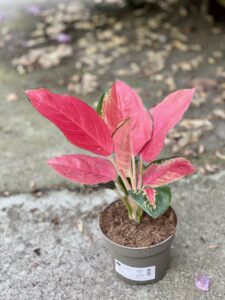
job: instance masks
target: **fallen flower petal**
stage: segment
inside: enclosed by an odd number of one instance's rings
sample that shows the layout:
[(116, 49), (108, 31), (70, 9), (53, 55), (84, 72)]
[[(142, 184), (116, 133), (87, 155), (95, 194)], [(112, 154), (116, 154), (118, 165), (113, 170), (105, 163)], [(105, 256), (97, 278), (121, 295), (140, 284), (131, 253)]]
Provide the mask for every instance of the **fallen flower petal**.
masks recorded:
[(198, 275), (196, 279), (195, 280), (195, 286), (199, 289), (203, 291), (209, 291), (211, 282), (210, 278), (206, 275)]
[(27, 10), (30, 14), (35, 15), (39, 15), (41, 12), (41, 10), (39, 6), (35, 5), (32, 5), (28, 6)]
[(4, 13), (0, 12), (0, 22), (1, 22), (5, 21), (6, 17), (6, 15)]
[(56, 38), (57, 42), (62, 43), (67, 43), (71, 41), (72, 39), (71, 35), (64, 33), (59, 33)]

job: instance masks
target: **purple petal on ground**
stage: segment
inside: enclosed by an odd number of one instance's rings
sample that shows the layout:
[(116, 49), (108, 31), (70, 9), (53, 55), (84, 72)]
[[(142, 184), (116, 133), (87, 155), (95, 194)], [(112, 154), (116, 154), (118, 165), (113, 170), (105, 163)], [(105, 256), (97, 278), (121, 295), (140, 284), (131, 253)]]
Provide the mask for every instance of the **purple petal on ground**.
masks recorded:
[(199, 289), (203, 291), (209, 291), (211, 282), (210, 278), (206, 275), (198, 275), (195, 280), (195, 286)]
[(39, 15), (41, 12), (41, 10), (39, 6), (35, 5), (29, 5), (27, 8), (27, 10), (30, 14), (35, 15)]
[(72, 38), (71, 35), (64, 33), (59, 33), (56, 38), (56, 40), (60, 43), (66, 43), (70, 42)]
[(6, 17), (5, 13), (1, 12), (0, 13), (0, 22), (3, 22), (6, 18)]

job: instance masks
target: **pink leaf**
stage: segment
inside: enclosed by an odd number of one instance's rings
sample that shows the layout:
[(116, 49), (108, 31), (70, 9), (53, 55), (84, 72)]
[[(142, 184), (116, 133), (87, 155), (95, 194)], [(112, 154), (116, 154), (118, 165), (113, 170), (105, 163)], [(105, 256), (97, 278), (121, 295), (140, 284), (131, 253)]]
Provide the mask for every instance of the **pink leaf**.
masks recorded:
[(155, 160), (160, 153), (164, 145), (164, 141), (167, 134), (169, 130), (175, 126), (180, 120), (190, 104), (195, 91), (195, 89), (185, 89), (183, 90), (179, 90), (169, 95), (160, 103), (152, 109), (150, 110), (153, 120), (154, 127), (152, 137), (150, 141), (145, 145), (141, 152), (142, 159), (148, 162)]
[(130, 137), (131, 131), (131, 120), (129, 119), (122, 123), (117, 129), (113, 135), (113, 139), (114, 149), (116, 157), (116, 162), (119, 169), (124, 171), (125, 175), (129, 175), (129, 173), (131, 165), (131, 141)]
[(129, 118), (132, 120), (131, 127), (131, 144), (132, 154), (136, 155), (150, 139), (152, 131), (152, 122), (150, 116), (148, 112), (145, 108), (140, 97), (138, 95), (133, 89), (126, 84), (121, 81), (117, 80), (109, 90), (103, 100), (102, 109), (103, 117), (111, 132), (113, 134), (116, 129), (121, 122)]
[(117, 174), (115, 169), (111, 163), (111, 162), (103, 158), (93, 157), (85, 155), (78, 154), (76, 155), (67, 155), (50, 159), (48, 163), (54, 170), (64, 177), (73, 181), (78, 182), (84, 184), (92, 184), (105, 183), (116, 179)]
[(152, 206), (155, 207), (155, 201), (156, 191), (154, 189), (150, 188), (145, 188), (144, 190), (149, 201)]
[(36, 110), (45, 117), (54, 123), (64, 134), (71, 143), (77, 146), (100, 155), (106, 156), (111, 154), (113, 149), (112, 140), (110, 134), (106, 125), (99, 115), (90, 107), (88, 105), (77, 98), (71, 96), (54, 94), (45, 89), (37, 89), (25, 92), (27, 96)]
[(191, 175), (195, 172), (195, 168), (193, 166), (187, 159), (183, 158), (179, 157), (181, 158), (177, 158), (171, 159), (166, 161), (161, 164), (154, 163), (149, 166), (146, 170), (143, 177), (143, 182), (145, 186), (157, 187), (165, 185), (177, 180), (187, 175)]
[(195, 280), (195, 286), (199, 289), (203, 291), (209, 291), (210, 287), (211, 281), (209, 277), (205, 275), (198, 275), (196, 279)]

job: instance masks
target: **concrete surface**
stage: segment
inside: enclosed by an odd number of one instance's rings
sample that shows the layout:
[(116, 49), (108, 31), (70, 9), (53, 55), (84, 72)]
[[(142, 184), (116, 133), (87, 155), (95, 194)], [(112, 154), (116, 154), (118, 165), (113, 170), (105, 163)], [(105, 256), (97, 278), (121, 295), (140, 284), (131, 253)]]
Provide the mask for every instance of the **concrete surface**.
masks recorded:
[[(200, 178), (196, 175), (190, 180), (185, 180), (176, 185), (173, 189), (173, 205), (177, 211), (179, 224), (175, 241), (172, 248), (170, 269), (162, 281), (154, 285), (138, 286), (130, 286), (120, 281), (112, 272), (111, 260), (107, 251), (103, 246), (97, 226), (97, 214), (103, 206), (114, 199), (115, 195), (110, 190), (85, 194), (67, 191), (56, 191), (44, 193), (38, 197), (28, 194), (21, 194), (13, 196), (0, 198), (0, 259), (1, 263), (0, 282), (0, 299), (9, 300), (63, 300), (94, 300), (123, 299), (130, 300), (134, 299), (183, 300), (214, 300), (225, 299), (225, 272), (224, 268), (225, 252), (224, 240), (225, 236), (224, 224), (225, 198), (225, 190), (220, 187), (224, 185), (225, 173), (223, 172), (218, 174)], [(200, 274), (207, 274), (212, 280), (210, 292), (202, 292), (196, 289), (194, 283), (195, 277)]]

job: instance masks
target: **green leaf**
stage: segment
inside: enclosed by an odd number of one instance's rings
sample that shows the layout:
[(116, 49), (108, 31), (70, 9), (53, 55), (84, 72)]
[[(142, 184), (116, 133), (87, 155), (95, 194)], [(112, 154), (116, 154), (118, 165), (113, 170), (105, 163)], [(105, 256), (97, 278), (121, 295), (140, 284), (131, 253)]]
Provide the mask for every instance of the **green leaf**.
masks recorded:
[(106, 189), (110, 189), (114, 190), (116, 188), (115, 183), (114, 181), (110, 181), (106, 183), (101, 183), (97, 185), (100, 189), (102, 188)]
[(151, 164), (155, 163), (153, 164), (157, 163), (155, 164), (161, 164), (166, 161), (176, 158), (181, 157), (179, 156), (175, 155), (177, 156), (173, 156), (160, 159), (155, 160), (152, 162), (151, 163)]
[(171, 191), (169, 187), (167, 186), (162, 186), (164, 187), (156, 188), (156, 208), (153, 208), (153, 207), (149, 202), (145, 194), (142, 190), (135, 191), (131, 190), (129, 190), (129, 194), (130, 196), (137, 204), (139, 206), (149, 215), (154, 218), (156, 218), (164, 214), (170, 206), (171, 200)]
[(172, 156), (170, 157), (164, 158), (155, 160), (147, 164), (145, 164), (144, 169), (145, 171), (150, 165), (155, 164), (161, 164), (165, 162), (166, 161), (176, 158), (180, 157), (182, 156)]
[(104, 92), (101, 97), (100, 97), (97, 105), (97, 109), (96, 109), (99, 115), (102, 115), (102, 106), (104, 98), (107, 92)]
[(127, 194), (128, 196), (128, 192), (125, 186), (123, 181), (122, 180), (120, 176), (118, 176), (117, 181), (120, 187), (126, 196)]
[(110, 91), (112, 86), (109, 87), (109, 88), (105, 90), (105, 91), (99, 99), (96, 110), (99, 115), (102, 116), (102, 108), (103, 102), (105, 98), (105, 97), (109, 96)]

